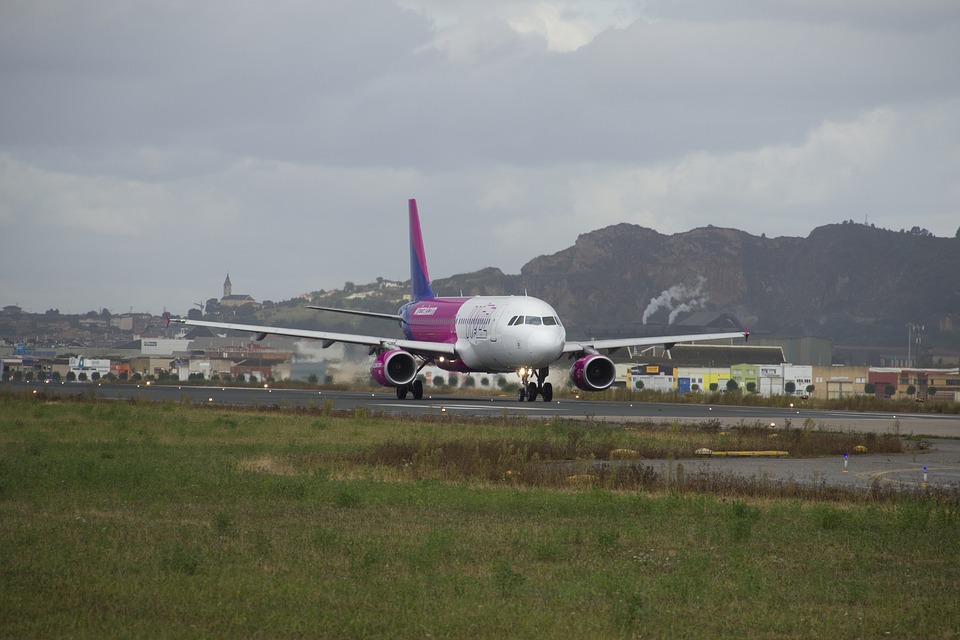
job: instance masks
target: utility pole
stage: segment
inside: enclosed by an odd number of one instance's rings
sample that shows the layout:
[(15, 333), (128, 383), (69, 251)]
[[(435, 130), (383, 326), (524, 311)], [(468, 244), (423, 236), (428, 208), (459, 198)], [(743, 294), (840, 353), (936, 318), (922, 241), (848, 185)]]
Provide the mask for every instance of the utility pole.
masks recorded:
[[(916, 367), (916, 361), (919, 359), (922, 342), (922, 333), (924, 329), (924, 325), (912, 323), (907, 323), (908, 331), (908, 344), (907, 367)], [(914, 344), (916, 344), (916, 348), (912, 349)], [(916, 333), (916, 337), (914, 339), (914, 333)]]

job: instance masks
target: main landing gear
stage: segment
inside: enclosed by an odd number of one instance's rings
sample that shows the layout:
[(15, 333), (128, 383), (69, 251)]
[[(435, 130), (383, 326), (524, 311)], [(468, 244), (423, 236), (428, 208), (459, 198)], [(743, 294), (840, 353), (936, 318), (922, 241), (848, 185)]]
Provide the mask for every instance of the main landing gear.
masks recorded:
[[(535, 371), (529, 368), (525, 368), (520, 370), (521, 384), (518, 394), (518, 401), (522, 402), (525, 400), (529, 402), (534, 402), (539, 394), (545, 402), (551, 402), (553, 394), (552, 384), (548, 382), (544, 382), (549, 373), (549, 367), (544, 367)], [(537, 379), (535, 382), (528, 379), (534, 372)]]
[(423, 383), (419, 378), (408, 384), (396, 387), (396, 395), (399, 400), (405, 400), (409, 392), (415, 400), (420, 400), (423, 396)]

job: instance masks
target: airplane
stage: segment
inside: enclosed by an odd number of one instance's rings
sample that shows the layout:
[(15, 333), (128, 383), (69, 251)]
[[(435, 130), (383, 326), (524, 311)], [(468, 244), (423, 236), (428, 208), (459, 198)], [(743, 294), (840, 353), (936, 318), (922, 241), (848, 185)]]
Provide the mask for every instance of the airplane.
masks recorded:
[(324, 349), (338, 342), (368, 346), (375, 357), (369, 371), (380, 385), (396, 388), (397, 399), (404, 400), (409, 395), (418, 400), (423, 397), (423, 383), (417, 376), (426, 365), (433, 364), (446, 371), (472, 373), (517, 373), (521, 380), (517, 400), (532, 402), (539, 397), (549, 403), (553, 397), (553, 385), (546, 381), (550, 367), (564, 356), (574, 360), (569, 373), (573, 382), (582, 391), (603, 391), (614, 383), (616, 375), (615, 365), (608, 355), (623, 347), (662, 345), (668, 349), (677, 343), (749, 337), (749, 331), (616, 339), (568, 341), (558, 314), (547, 302), (530, 296), (502, 296), (438, 297), (434, 293), (428, 273), (417, 202), (411, 198), (408, 202), (412, 300), (393, 314), (307, 305), (310, 309), (384, 319), (399, 323), (404, 337), (399, 338), (174, 318), (167, 317), (167, 321), (185, 325), (252, 332), (261, 340), (270, 335), (296, 337), (320, 340)]

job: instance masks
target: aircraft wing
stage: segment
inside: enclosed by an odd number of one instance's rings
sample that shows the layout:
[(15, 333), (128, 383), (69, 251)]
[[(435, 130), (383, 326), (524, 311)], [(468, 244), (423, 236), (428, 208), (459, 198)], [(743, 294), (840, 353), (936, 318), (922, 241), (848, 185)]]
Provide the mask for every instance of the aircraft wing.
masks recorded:
[(236, 323), (226, 323), (175, 318), (170, 318), (169, 322), (190, 326), (196, 326), (230, 330), (243, 331), (256, 334), (258, 341), (267, 335), (294, 337), (321, 340), (325, 348), (337, 342), (362, 345), (380, 349), (398, 348), (426, 357), (445, 355), (456, 355), (455, 345), (451, 343), (421, 341), (375, 336), (371, 336), (280, 327), (252, 325)]
[(597, 352), (605, 351), (610, 354), (621, 348), (628, 347), (657, 346), (663, 346), (667, 349), (678, 343), (699, 342), (724, 339), (728, 340), (740, 338), (748, 339), (749, 331), (745, 330), (741, 333), (733, 332), (664, 336), (655, 336), (635, 338), (576, 341), (569, 341), (565, 343), (562, 353), (571, 354)]

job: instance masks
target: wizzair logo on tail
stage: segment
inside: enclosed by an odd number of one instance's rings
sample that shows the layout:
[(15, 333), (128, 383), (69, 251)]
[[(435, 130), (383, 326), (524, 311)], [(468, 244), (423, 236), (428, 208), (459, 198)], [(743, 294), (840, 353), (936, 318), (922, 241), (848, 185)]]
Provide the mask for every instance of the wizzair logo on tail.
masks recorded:
[(427, 307), (419, 307), (413, 311), (413, 315), (418, 316), (431, 316), (435, 314), (439, 307), (433, 306), (429, 306)]

